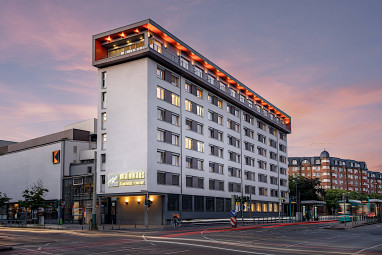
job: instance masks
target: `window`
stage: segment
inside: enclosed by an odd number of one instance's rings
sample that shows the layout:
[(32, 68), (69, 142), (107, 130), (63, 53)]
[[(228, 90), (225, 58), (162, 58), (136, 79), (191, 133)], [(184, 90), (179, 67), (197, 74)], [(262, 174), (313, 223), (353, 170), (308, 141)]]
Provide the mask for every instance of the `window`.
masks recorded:
[(161, 130), (157, 130), (157, 141), (164, 142), (165, 140), (165, 131)]
[(102, 104), (102, 108), (105, 109), (106, 107), (106, 100), (107, 102), (106, 97), (106, 92), (102, 92), (101, 97)]
[(258, 128), (264, 131), (266, 130), (266, 126), (263, 122), (259, 121), (256, 123), (258, 124)]
[(189, 61), (182, 57), (181, 56), (180, 62), (181, 66), (185, 68), (186, 69), (190, 68), (189, 67)]
[(168, 211), (179, 211), (179, 195), (168, 195)]
[(252, 166), (256, 165), (255, 164), (255, 159), (247, 156), (244, 157), (245, 161), (245, 165)]
[(202, 106), (198, 105), (197, 106), (197, 115), (203, 117), (204, 113), (204, 108)]
[(157, 40), (152, 38), (151, 40), (150, 38), (150, 47), (154, 49), (156, 51), (160, 53), (162, 52), (161, 50), (162, 44)]
[(244, 146), (245, 150), (247, 150), (251, 152), (254, 152), (254, 144), (248, 142), (244, 142)]
[(165, 164), (163, 163), (167, 162), (165, 160), (165, 151), (157, 151), (158, 164), (159, 163)]
[(172, 94), (172, 104), (179, 107), (180, 105), (180, 100), (178, 95), (174, 94)]
[(245, 176), (247, 180), (255, 181), (256, 177), (255, 179), (256, 173), (249, 171), (245, 171)]
[(185, 110), (191, 112), (192, 112), (192, 102), (188, 100), (185, 100)]
[(240, 163), (240, 154), (230, 151), (229, 152), (229, 160), (235, 162)]
[(272, 148), (277, 148), (277, 142), (275, 140), (271, 139), (269, 139), (269, 146), (274, 147)]
[(228, 136), (228, 141), (229, 145), (231, 145), (235, 147), (240, 148), (240, 140), (235, 137), (228, 135), (227, 138)]
[(191, 138), (187, 138), (186, 136), (185, 141), (185, 148), (187, 149), (191, 149), (192, 151), (193, 147), (193, 140)]
[(241, 184), (237, 183), (229, 182), (228, 184), (228, 188), (229, 192), (241, 192)]
[(163, 109), (158, 108), (157, 111), (157, 116), (158, 120), (165, 121), (165, 112), (167, 112)]
[(223, 141), (223, 132), (220, 131), (216, 129), (210, 127), (209, 130), (209, 137), (215, 139), (219, 141)]
[(258, 133), (257, 135), (258, 137), (258, 141), (265, 144), (266, 142), (266, 137), (263, 135)]
[(102, 134), (102, 138), (101, 136), (102, 142), (102, 149), (105, 150), (106, 149), (107, 135), (108, 134)]
[(254, 131), (248, 128), (244, 127), (244, 135), (253, 139), (254, 137)]
[(207, 79), (207, 80), (210, 84), (214, 85), (215, 81), (215, 77), (211, 76), (213, 75), (208, 74)]
[(198, 188), (203, 189), (204, 187), (204, 178), (200, 177), (192, 176), (186, 176), (186, 187), (194, 188)]
[(230, 88), (229, 93), (232, 97), (236, 97), (236, 90), (235, 90), (232, 88)]
[(196, 66), (195, 67), (194, 72), (197, 76), (202, 77), (203, 77), (203, 70), (200, 68)]
[[(271, 164), (270, 165), (270, 171), (275, 172), (277, 172), (277, 165)], [(281, 174), (281, 171), (280, 172)]]
[(164, 80), (164, 70), (158, 67), (157, 70), (157, 78)]
[(202, 99), (203, 97), (203, 91), (201, 89), (197, 88), (196, 91), (196, 95), (197, 97)]
[(179, 115), (173, 114), (172, 115), (171, 123), (174, 125), (179, 126)]
[(249, 123), (253, 125), (254, 123), (254, 117), (248, 114), (244, 113), (243, 116), (243, 120), (247, 122), (248, 123)]
[(191, 85), (186, 82), (185, 85), (185, 91), (189, 93), (191, 93)]
[(186, 168), (199, 170), (203, 170), (204, 168), (204, 161), (201, 159), (190, 157), (186, 157)]
[(255, 186), (247, 185), (245, 187), (245, 194), (256, 194), (256, 191), (255, 193), (256, 188)]
[(101, 128), (104, 129), (106, 128), (106, 112), (102, 112), (104, 113), (101, 113), (101, 117), (102, 123), (101, 124)]
[(275, 177), (271, 176), (270, 179), (270, 184), (277, 185), (278, 183), (278, 179)]
[(211, 173), (215, 173), (222, 174), (224, 173), (224, 166), (225, 165), (214, 162), (209, 162), (209, 170)]
[[(259, 187), (259, 195), (264, 196), (268, 196), (268, 189), (263, 187)], [(263, 211), (266, 212), (267, 210), (267, 204), (263, 204)]]
[(266, 170), (267, 168), (267, 162), (260, 160), (256, 161), (258, 162), (258, 168)]
[(171, 77), (172, 80), (171, 81), (172, 85), (176, 86), (177, 88), (179, 84), (179, 78), (176, 76), (172, 75), (172, 79)]
[(226, 85), (224, 83), (220, 82), (219, 83), (220, 89), (224, 91), (225, 91)]
[(245, 101), (245, 97), (242, 95), (240, 95), (240, 100), (243, 104)]
[(269, 133), (275, 136), (276, 136), (276, 130), (274, 128), (270, 127), (269, 128)]
[(209, 179), (209, 189), (211, 190), (215, 190), (224, 191), (224, 181), (213, 179)]
[(173, 154), (172, 157), (172, 165), (175, 166), (179, 166), (179, 162), (180, 156), (176, 154)]
[(106, 72), (102, 72), (102, 88), (106, 88)]
[(163, 100), (165, 100), (165, 90), (163, 88), (157, 87), (157, 98)]
[(204, 152), (204, 143), (200, 141), (197, 141), (197, 151), (200, 152)]
[(258, 155), (261, 155), (265, 157), (267, 156), (267, 150), (259, 146), (257, 147), (258, 153)]
[(179, 186), (179, 174), (176, 174), (168, 172), (158, 171), (157, 174), (157, 184), (162, 185), (170, 185)]
[(277, 153), (270, 151), (270, 159), (277, 160)]
[(172, 139), (172, 144), (178, 146), (179, 146), (179, 135), (175, 134), (172, 134), (172, 138), (171, 141)]

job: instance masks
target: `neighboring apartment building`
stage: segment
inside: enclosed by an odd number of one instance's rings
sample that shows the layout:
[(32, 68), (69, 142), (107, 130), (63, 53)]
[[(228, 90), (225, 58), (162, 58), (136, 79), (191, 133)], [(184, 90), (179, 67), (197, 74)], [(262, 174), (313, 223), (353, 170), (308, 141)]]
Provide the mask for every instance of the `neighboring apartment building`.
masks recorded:
[[(23, 199), (22, 195), (23, 191), (39, 181), (48, 191), (45, 196), (47, 208), (45, 208), (45, 223), (58, 223), (60, 217), (66, 222), (82, 222), (83, 219), (87, 221), (91, 218), (85, 215), (91, 215), (91, 208), (94, 166), (94, 153), (96, 146), (95, 140), (91, 142), (91, 134), (96, 133), (96, 118), (86, 121), (67, 126), (64, 131), (32, 139), (27, 141), (16, 143), (7, 143), (7, 145), (0, 147), (0, 192), (5, 193), (12, 199), (4, 208), (0, 208), (0, 219), (17, 220), (24, 219), (23, 211), (19, 208), (18, 201)], [(64, 201), (64, 207), (61, 207), (61, 201)]]
[(142, 224), (144, 212), (144, 194), (148, 192), (153, 203), (149, 210), (149, 222), (162, 224), (177, 212), (184, 219), (191, 218), (226, 217), (231, 209), (231, 195), (251, 196), (251, 204), (246, 204), (246, 211), (261, 214), (278, 212), (280, 197), (288, 197), (287, 136), (291, 131), (291, 117), (244, 85), (166, 30), (150, 19), (93, 36), (93, 66), (98, 68), (98, 88), (99, 92), (98, 117), (101, 121), (98, 127), (98, 139), (97, 192), (102, 199), (102, 220), (107, 223), (116, 222), (123, 224)]
[(320, 178), (322, 188), (327, 189), (340, 189), (364, 193), (375, 193), (382, 194), (382, 175), (378, 172), (374, 172), (368, 171), (367, 166), (365, 162), (331, 157), (325, 149), (318, 157), (289, 157), (289, 175), (300, 175), (309, 178)]

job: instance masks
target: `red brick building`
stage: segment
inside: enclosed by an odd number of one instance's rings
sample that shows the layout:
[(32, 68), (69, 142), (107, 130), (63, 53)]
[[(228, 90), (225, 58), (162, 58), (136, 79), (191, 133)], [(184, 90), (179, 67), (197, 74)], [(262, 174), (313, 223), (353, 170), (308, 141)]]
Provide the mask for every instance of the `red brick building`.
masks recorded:
[(373, 193), (382, 194), (382, 173), (369, 171), (365, 162), (331, 157), (325, 149), (318, 157), (289, 157), (289, 175), (297, 174), (309, 178), (320, 178), (322, 188), (327, 189), (340, 189), (362, 193)]

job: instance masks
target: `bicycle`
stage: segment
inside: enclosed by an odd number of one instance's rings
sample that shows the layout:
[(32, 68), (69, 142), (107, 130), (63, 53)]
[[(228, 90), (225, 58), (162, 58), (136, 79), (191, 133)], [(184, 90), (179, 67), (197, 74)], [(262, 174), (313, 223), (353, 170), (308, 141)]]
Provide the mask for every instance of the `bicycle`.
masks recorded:
[(181, 225), (180, 220), (177, 218), (173, 218), (171, 221), (171, 226), (174, 227), (180, 227)]

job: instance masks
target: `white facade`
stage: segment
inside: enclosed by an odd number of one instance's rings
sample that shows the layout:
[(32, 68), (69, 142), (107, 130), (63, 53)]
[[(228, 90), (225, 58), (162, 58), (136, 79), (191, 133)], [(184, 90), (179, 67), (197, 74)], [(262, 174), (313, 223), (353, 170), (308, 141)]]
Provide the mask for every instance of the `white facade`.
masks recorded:
[[(245, 122), (242, 117), (245, 112), (240, 109), (240, 115), (237, 117), (227, 112), (227, 101), (223, 100), (222, 109), (208, 102), (208, 90), (202, 89), (203, 99), (185, 91), (185, 79), (178, 73), (173, 72), (179, 79), (179, 85), (175, 86), (168, 82), (157, 77), (157, 68), (166, 69), (148, 57), (133, 61), (105, 68), (99, 69), (99, 91), (98, 118), (102, 120), (102, 115), (106, 112), (106, 129), (99, 125), (98, 134), (98, 148), (102, 148), (102, 134), (108, 135), (105, 150), (99, 149), (98, 169), (105, 169), (98, 172), (98, 182), (97, 189), (99, 194), (124, 195), (139, 193), (144, 190), (155, 193), (168, 193), (231, 198), (231, 195), (239, 195), (243, 192), (245, 196), (250, 196), (243, 191), (229, 192), (228, 182), (242, 183), (242, 190), (248, 185), (256, 187), (256, 194), (251, 194), (252, 200), (278, 202), (282, 191), (287, 192), (288, 186), (280, 186), (279, 178), (287, 180), (287, 164), (279, 161), (279, 155), (287, 156), (287, 152), (278, 151), (279, 143), (287, 147), (287, 142), (279, 139), (278, 134), (272, 136), (269, 132), (269, 124), (264, 131), (256, 126), (258, 119), (254, 118), (253, 124)], [(107, 185), (108, 175), (145, 171), (145, 185), (111, 187)], [(178, 166), (158, 163), (157, 150), (169, 151), (181, 155), (181, 162)], [(161, 185), (157, 183), (157, 171), (168, 172), (181, 175), (181, 185)], [(157, 98), (157, 86), (180, 96), (180, 108)], [(157, 129), (168, 131), (180, 135), (179, 145), (175, 145), (157, 141)], [(179, 115), (179, 126), (158, 120), (157, 108), (165, 109)], [(187, 137), (204, 142), (204, 152), (186, 149), (184, 144)], [(191, 101), (203, 107), (204, 113), (202, 117), (185, 110), (185, 99)], [(203, 171), (186, 168), (186, 157), (193, 157), (203, 160)], [(186, 176), (195, 176), (204, 178), (203, 188), (196, 188), (186, 187)], [(185, 119), (191, 119), (203, 124), (203, 135), (186, 129)], [(211, 173), (209, 169), (209, 161), (225, 165), (223, 174)], [(223, 116), (223, 125), (210, 121), (207, 116), (209, 109)], [(224, 191), (209, 189), (209, 179), (224, 181)], [(209, 126), (223, 132), (223, 142), (209, 137)], [(209, 144), (223, 148), (224, 154), (223, 158), (210, 155)], [(228, 118), (240, 124), (240, 133), (226, 127)], [(228, 175), (228, 167), (233, 167), (241, 170), (241, 177), (232, 177)], [(228, 135), (236, 137), (241, 141), (239, 148), (228, 144)], [(240, 164), (229, 160), (229, 150), (241, 155)], [(280, 170), (273, 172), (268, 169), (271, 163), (285, 169), (285, 174), (280, 174)], [(255, 159), (255, 166), (246, 166), (244, 156), (249, 156)], [(246, 179), (243, 173), (248, 170), (255, 173), (255, 181)], [(255, 152), (248, 151), (243, 148), (245, 140), (253, 144)], [(257, 168), (257, 159), (268, 163), (267, 170)], [(100, 192), (101, 182), (100, 175), (106, 176), (105, 192)], [(254, 131), (254, 138), (244, 136), (244, 128), (248, 128)], [(257, 154), (257, 145), (267, 150), (267, 156), (262, 156)], [(102, 109), (102, 93), (107, 93), (107, 106)], [(267, 183), (259, 182), (258, 174), (263, 174), (267, 176)], [(259, 187), (268, 189), (268, 196), (259, 195)], [(260, 143), (257, 139), (257, 134), (263, 134), (266, 138), (265, 143)], [(106, 71), (106, 87), (102, 88), (102, 75)], [(277, 153), (277, 160), (269, 159), (270, 151)], [(277, 148), (273, 148), (269, 144), (270, 138), (277, 142)], [(270, 189), (280, 191), (277, 196), (270, 196)], [(270, 176), (277, 178), (277, 184), (270, 184)], [(102, 168), (101, 154), (106, 155), (106, 162)]]
[[(22, 192), (40, 180), (48, 191), (45, 196), (45, 200), (58, 200), (62, 199), (62, 178), (70, 175), (70, 164), (80, 163), (80, 152), (89, 149), (89, 142), (65, 140), (67, 141), (58, 141), (53, 143), (30, 148), (24, 150), (6, 154), (0, 156), (0, 192), (6, 193), (8, 197), (12, 198), (11, 202), (17, 202), (23, 199)], [(53, 151), (60, 151), (60, 162), (56, 164), (53, 163)]]

